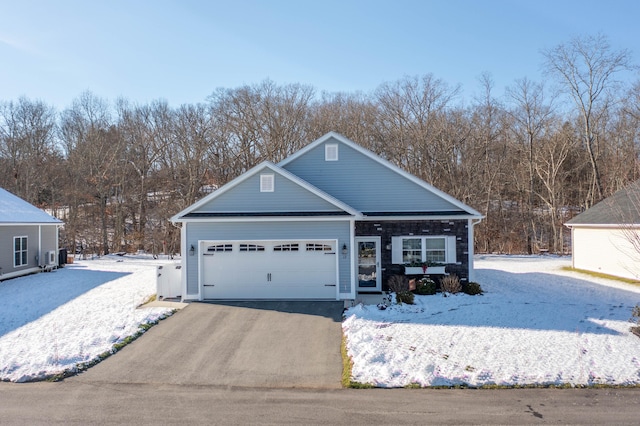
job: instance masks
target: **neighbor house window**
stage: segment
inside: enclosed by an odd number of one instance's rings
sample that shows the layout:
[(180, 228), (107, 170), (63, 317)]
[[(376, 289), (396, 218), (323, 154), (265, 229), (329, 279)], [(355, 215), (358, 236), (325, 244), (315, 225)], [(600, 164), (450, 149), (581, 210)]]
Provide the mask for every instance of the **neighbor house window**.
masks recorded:
[(27, 253), (28, 255), (27, 246), (27, 237), (25, 236), (23, 237), (14, 237), (14, 267), (22, 266), (27, 265)]
[(260, 177), (260, 192), (274, 192), (274, 174), (261, 174)]
[(398, 237), (392, 237), (392, 264), (401, 264), (429, 262), (444, 263), (456, 263), (456, 236), (400, 236)]
[(336, 144), (326, 144), (325, 147), (325, 161), (337, 161), (338, 159), (338, 145)]

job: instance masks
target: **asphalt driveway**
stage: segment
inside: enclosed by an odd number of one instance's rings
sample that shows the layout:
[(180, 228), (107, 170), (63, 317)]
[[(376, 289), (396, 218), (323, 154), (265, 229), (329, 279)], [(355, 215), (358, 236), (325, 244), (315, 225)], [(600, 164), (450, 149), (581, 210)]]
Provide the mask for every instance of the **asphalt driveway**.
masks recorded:
[(296, 388), (339, 388), (341, 384), (341, 357), (340, 353), (342, 302), (266, 302), (193, 303), (149, 330), (146, 334), (114, 355), (83, 373), (67, 380), (93, 384), (120, 383), (151, 383), (241, 387)]

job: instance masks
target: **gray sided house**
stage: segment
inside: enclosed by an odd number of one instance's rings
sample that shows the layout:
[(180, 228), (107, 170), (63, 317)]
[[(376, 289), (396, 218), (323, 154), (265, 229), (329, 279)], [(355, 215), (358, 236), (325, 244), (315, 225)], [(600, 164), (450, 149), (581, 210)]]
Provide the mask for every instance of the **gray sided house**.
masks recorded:
[(0, 187), (0, 280), (12, 278), (44, 270), (49, 270), (58, 266), (58, 229), (62, 222), (38, 208), (5, 190)]
[[(386, 290), (388, 277), (398, 274), (433, 275), (453, 272), (464, 281), (473, 280), (473, 227), (483, 217), (475, 210), (336, 133), (329, 133), (277, 164), (263, 162), (174, 216), (171, 220), (182, 225), (181, 234), (183, 283), (182, 298), (188, 300), (225, 299), (284, 299), (355, 300), (360, 293), (379, 293)], [(408, 268), (408, 263), (432, 263), (425, 271), (422, 267)]]

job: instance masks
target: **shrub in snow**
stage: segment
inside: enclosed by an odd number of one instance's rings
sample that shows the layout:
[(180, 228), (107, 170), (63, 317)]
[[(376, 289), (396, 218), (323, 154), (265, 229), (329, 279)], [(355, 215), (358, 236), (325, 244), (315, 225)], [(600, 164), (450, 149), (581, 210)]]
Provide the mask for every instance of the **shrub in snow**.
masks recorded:
[(449, 293), (454, 294), (458, 293), (462, 291), (462, 286), (459, 279), (457, 275), (453, 274), (446, 276), (442, 278), (440, 283), (441, 289), (444, 293)]
[(462, 284), (462, 290), (465, 294), (472, 295), (479, 295), (483, 294), (483, 290), (481, 288), (480, 284), (475, 282), (470, 282)]
[(407, 277), (403, 275), (395, 275), (390, 277), (388, 281), (388, 285), (390, 290), (395, 293), (396, 297), (396, 302), (399, 304), (405, 303), (408, 304), (414, 304), (414, 295), (409, 289), (409, 281)]
[(409, 291), (409, 285), (408, 278), (403, 275), (394, 275), (389, 278), (388, 283), (389, 288), (392, 292), (397, 293), (405, 291)]
[(417, 282), (416, 287), (415, 293), (419, 295), (432, 295), (436, 294), (437, 285), (432, 279), (428, 278), (422, 278)]
[(406, 290), (408, 291), (404, 291), (396, 292), (396, 300), (398, 304), (406, 303), (407, 304), (414, 304), (414, 294), (410, 291)]

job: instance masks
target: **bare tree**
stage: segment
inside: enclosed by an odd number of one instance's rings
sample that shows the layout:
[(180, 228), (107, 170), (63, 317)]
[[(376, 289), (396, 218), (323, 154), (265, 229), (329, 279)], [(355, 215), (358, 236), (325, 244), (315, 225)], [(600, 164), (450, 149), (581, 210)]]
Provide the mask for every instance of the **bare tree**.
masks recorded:
[(33, 101), (21, 96), (17, 102), (8, 102), (0, 105), (0, 156), (4, 161), (3, 173), (0, 178), (5, 186), (17, 195), (32, 203), (39, 205), (45, 204), (50, 205), (55, 204), (55, 177), (49, 174), (50, 164), (58, 162), (59, 156), (56, 138), (56, 117), (54, 109), (40, 101)]
[(80, 97), (74, 100), (72, 108), (65, 110), (62, 117), (61, 136), (64, 143), (73, 188), (72, 197), (69, 201), (71, 216), (69, 225), (74, 229), (71, 234), (74, 242), (80, 214), (86, 217), (92, 206), (97, 206), (97, 220), (100, 225), (100, 234), (90, 237), (98, 250), (104, 254), (108, 254), (110, 250), (108, 231), (109, 227), (108, 204), (112, 201), (113, 189), (117, 182), (115, 178), (117, 169), (122, 166), (123, 143), (112, 121), (108, 102), (88, 92), (84, 92)]
[(492, 94), (493, 86), (493, 81), (489, 74), (485, 73), (480, 77), (480, 83), (483, 88), (483, 96), (478, 98), (471, 112), (470, 125), (470, 142), (472, 149), (468, 151), (464, 163), (468, 183), (474, 186), (476, 200), (475, 204), (486, 218), (477, 229), (476, 238), (481, 251), (489, 252), (494, 251), (512, 251), (512, 248), (502, 245), (509, 239), (504, 237), (513, 227), (514, 223), (508, 223), (507, 215), (513, 201), (512, 197), (505, 193), (504, 188), (509, 186), (509, 180), (513, 173), (505, 171), (505, 165), (509, 159), (505, 121), (506, 115), (504, 109)]
[(460, 89), (458, 85), (452, 89), (443, 81), (429, 74), (419, 77), (406, 77), (395, 82), (382, 84), (376, 91), (375, 100), (378, 107), (377, 124), (380, 139), (387, 142), (386, 155), (389, 160), (402, 167), (409, 172), (426, 180), (432, 182), (432, 177), (428, 171), (435, 168), (438, 156), (436, 142), (440, 128), (437, 124), (453, 99), (458, 95)]
[(615, 99), (615, 92), (619, 87), (619, 81), (615, 78), (619, 72), (632, 69), (629, 51), (625, 49), (619, 50), (612, 49), (607, 38), (603, 35), (578, 37), (543, 52), (547, 72), (558, 79), (563, 91), (571, 97), (578, 111), (582, 124), (582, 137), (584, 146), (587, 150), (592, 172), (591, 190), (588, 202), (592, 204), (602, 198), (604, 194), (600, 168), (599, 155), (597, 144), (599, 133), (602, 129), (598, 128), (598, 121), (601, 115), (605, 113)]
[(525, 78), (517, 81), (514, 86), (507, 89), (507, 96), (514, 105), (508, 112), (513, 119), (511, 129), (518, 143), (518, 150), (522, 157), (526, 158), (527, 170), (527, 183), (526, 218), (529, 228), (527, 235), (527, 250), (530, 255), (533, 251), (536, 237), (534, 207), (535, 181), (536, 175), (534, 157), (540, 138), (544, 136), (552, 117), (551, 103), (546, 102), (542, 84), (534, 83)]
[(159, 187), (149, 180), (154, 178), (160, 165), (160, 157), (166, 154), (169, 143), (169, 139), (160, 134), (164, 129), (161, 122), (156, 121), (157, 116), (162, 116), (162, 111), (168, 108), (166, 102), (157, 102), (147, 105), (133, 107), (121, 99), (118, 105), (119, 121), (118, 126), (125, 150), (123, 167), (130, 167), (135, 173), (137, 184), (134, 197), (137, 205), (136, 212), (133, 216), (136, 244), (138, 249), (145, 249), (145, 235), (147, 224), (147, 210), (150, 196), (157, 198)]
[(536, 196), (544, 203), (545, 209), (538, 213), (537, 221), (543, 220), (541, 226), (551, 228), (551, 234), (549, 248), (552, 253), (564, 253), (563, 224), (565, 218), (562, 213), (568, 199), (565, 188), (569, 176), (576, 172), (568, 166), (567, 160), (571, 154), (576, 152), (576, 141), (571, 132), (555, 131), (557, 132), (548, 132), (547, 136), (539, 141), (538, 146), (534, 153), (534, 170), (541, 184), (539, 188), (534, 188)]

